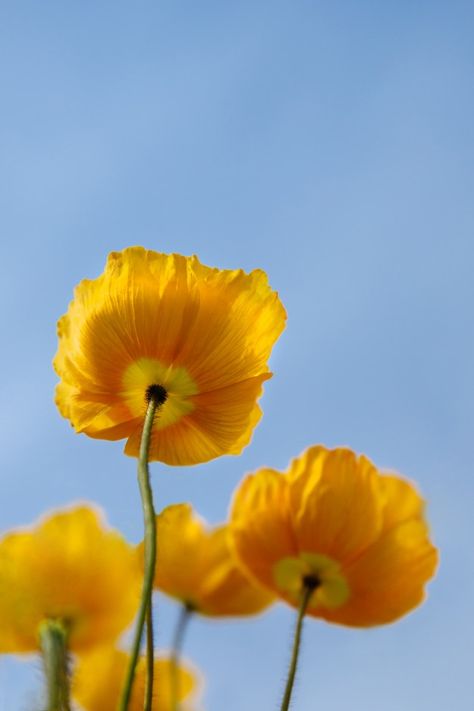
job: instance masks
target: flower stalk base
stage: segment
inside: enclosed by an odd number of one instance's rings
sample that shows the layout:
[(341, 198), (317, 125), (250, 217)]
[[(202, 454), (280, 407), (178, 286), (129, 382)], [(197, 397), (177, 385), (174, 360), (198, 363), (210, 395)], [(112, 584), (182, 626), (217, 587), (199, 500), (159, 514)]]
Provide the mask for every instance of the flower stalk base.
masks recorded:
[(54, 620), (48, 620), (41, 625), (39, 633), (40, 643), (44, 666), (47, 690), (47, 711), (70, 711), (70, 694), (67, 641), (67, 632), (63, 624)]

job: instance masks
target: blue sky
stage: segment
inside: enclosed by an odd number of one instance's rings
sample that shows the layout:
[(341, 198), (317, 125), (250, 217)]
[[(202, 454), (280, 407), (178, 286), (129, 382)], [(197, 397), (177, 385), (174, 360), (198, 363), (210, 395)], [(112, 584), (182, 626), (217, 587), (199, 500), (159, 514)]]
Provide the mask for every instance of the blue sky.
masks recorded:
[[(2, 238), (1, 461), (0, 530), (29, 523), (48, 509), (80, 499), (94, 500), (106, 510), (109, 521), (134, 542), (143, 535), (133, 460), (122, 456), (122, 444), (96, 441), (75, 435), (54, 408), (52, 358), (56, 349), (55, 321), (66, 309), (77, 281), (101, 273), (107, 253), (136, 243), (164, 252), (197, 253), (203, 262), (217, 267), (265, 268), (288, 310), (289, 322), (271, 360), (275, 376), (265, 387), (264, 417), (244, 455), (181, 470), (152, 466), (157, 505), (190, 500), (212, 523), (225, 519), (231, 493), (243, 474), (265, 464), (281, 469), (310, 443), (346, 444), (417, 481), (428, 501), (428, 516), (443, 560), (426, 605), (397, 624), (364, 632), (307, 622), (294, 710), (439, 711), (470, 708), (473, 642), (473, 368), (473, 93), (472, 2), (409, 2), (168, 2), (36, 3), (17, 0), (0, 6), (0, 221)], [(243, 623), (194, 623), (186, 651), (207, 676), (206, 711), (277, 709), (289, 656), (293, 612), (282, 605), (256, 620)], [(0, 711), (31, 709), (40, 684), (39, 661), (0, 658)], [(159, 645), (168, 646), (177, 608), (159, 599)]]

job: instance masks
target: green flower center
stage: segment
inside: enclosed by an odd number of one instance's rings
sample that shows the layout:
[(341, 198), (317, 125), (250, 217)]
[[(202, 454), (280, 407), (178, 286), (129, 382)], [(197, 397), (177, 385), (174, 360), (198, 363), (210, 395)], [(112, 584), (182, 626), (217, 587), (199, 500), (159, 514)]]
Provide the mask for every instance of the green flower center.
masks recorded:
[(318, 607), (335, 608), (342, 606), (348, 599), (350, 592), (349, 587), (338, 562), (325, 555), (303, 552), (297, 557), (287, 557), (276, 563), (273, 569), (273, 574), (276, 585), (294, 604), (298, 605), (301, 599), (302, 592), (309, 587), (314, 589), (308, 605), (309, 609)]

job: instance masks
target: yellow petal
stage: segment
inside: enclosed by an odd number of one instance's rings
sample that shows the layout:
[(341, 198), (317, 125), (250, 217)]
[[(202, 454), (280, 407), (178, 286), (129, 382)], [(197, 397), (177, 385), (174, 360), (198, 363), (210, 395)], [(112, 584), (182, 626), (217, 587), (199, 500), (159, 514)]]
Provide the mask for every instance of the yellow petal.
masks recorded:
[(311, 447), (302, 456), (291, 463), (288, 475), (290, 483), (290, 502), (299, 551), (316, 551), (342, 561), (352, 557), (365, 548), (379, 535), (382, 525), (383, 502), (377, 495), (377, 470), (367, 458), (359, 458), (348, 448), (329, 450), (323, 447)]
[(424, 509), (424, 501), (413, 484), (394, 475), (385, 475), (379, 478), (379, 483), (380, 495), (384, 503), (383, 516), (383, 525), (385, 531), (399, 524), (409, 520), (423, 517)]
[[(163, 429), (156, 425), (152, 434), (149, 457), (150, 461), (162, 461), (171, 465), (190, 465), (200, 462), (205, 462), (225, 454), (239, 454), (250, 441), (254, 428), (262, 414), (260, 408), (255, 403), (262, 390), (262, 382), (271, 375), (265, 374), (223, 389), (197, 395), (190, 398), (193, 408), (186, 417)], [(130, 436), (125, 449), (125, 453), (132, 456), (137, 456), (139, 451), (143, 420)]]
[(230, 527), (235, 552), (241, 564), (258, 582), (271, 590), (275, 589), (273, 574), (273, 567), (279, 560), (297, 555), (297, 548), (290, 516), (288, 483), (284, 476), (271, 469), (262, 469), (254, 474), (246, 477), (235, 494), (230, 513)]
[(351, 592), (350, 598), (345, 606), (331, 614), (326, 615), (326, 619), (352, 626), (370, 626), (392, 622), (413, 609), (423, 601), (425, 596), (425, 584), (434, 575), (439, 557), (436, 548), (430, 543), (426, 524), (420, 520), (411, 520), (389, 530), (359, 558), (344, 569)]

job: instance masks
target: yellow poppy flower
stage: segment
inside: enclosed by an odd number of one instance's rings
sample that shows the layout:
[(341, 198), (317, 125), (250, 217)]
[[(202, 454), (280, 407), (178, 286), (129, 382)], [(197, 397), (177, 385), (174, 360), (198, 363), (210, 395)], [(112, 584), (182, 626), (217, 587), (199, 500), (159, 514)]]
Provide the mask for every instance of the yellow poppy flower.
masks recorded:
[(224, 454), (238, 454), (249, 442), (254, 428), (262, 414), (256, 402), (261, 394), (263, 382), (271, 377), (267, 363), (273, 346), (284, 327), (286, 314), (276, 292), (271, 290), (264, 272), (257, 270), (247, 274), (240, 270), (219, 270), (202, 265), (195, 256), (167, 255), (134, 247), (110, 254), (104, 274), (94, 280), (85, 280), (80, 283), (67, 313), (58, 322), (59, 347), (53, 364), (60, 378), (55, 399), (62, 415), (70, 420), (76, 431), (101, 439), (116, 440), (127, 438), (125, 453), (137, 457), (149, 393), (159, 391), (161, 400), (153, 431), (149, 459), (176, 465), (189, 465), (207, 461)]
[[(256, 614), (268, 606), (273, 600), (273, 596), (260, 586), (251, 581), (239, 568), (229, 546), (227, 526), (222, 525), (209, 530), (203, 521), (193, 513), (192, 507), (186, 503), (167, 507), (157, 518), (157, 540), (158, 556), (154, 582), (155, 588), (179, 600), (193, 611), (210, 616), (242, 616)], [(142, 548), (144, 544), (140, 544), (140, 554), (143, 558)]]
[(8, 533), (0, 541), (0, 652), (11, 653), (35, 651), (39, 649), (39, 629), (43, 622), (53, 620), (63, 624), (68, 634), (68, 647), (75, 652), (86, 649), (96, 644), (114, 640), (131, 622), (137, 609), (142, 576), (137, 563), (134, 548), (127, 543), (118, 532), (104, 528), (97, 511), (83, 505), (71, 509), (58, 512), (43, 519), (35, 528)]
[[(115, 648), (102, 648), (81, 657), (73, 678), (72, 687), (73, 697), (85, 711), (116, 711), (128, 664), (128, 654)], [(152, 711), (172, 711), (170, 673), (170, 659), (158, 657), (154, 663), (155, 690)], [(129, 711), (142, 711), (145, 692), (146, 674), (145, 658), (141, 657), (138, 663), (131, 700), (128, 707)], [(188, 666), (180, 665), (178, 675), (179, 702), (188, 702), (196, 692), (198, 685), (197, 675)], [(180, 707), (190, 709), (187, 704)]]
[(293, 606), (299, 607), (303, 592), (309, 586), (313, 588), (307, 609), (307, 614), (340, 624), (363, 627), (392, 622), (421, 603), (424, 598), (424, 585), (434, 574), (437, 564), (437, 550), (430, 542), (423, 514), (424, 502), (412, 485), (399, 477), (381, 474), (367, 458), (344, 448), (329, 450), (323, 447), (312, 447), (292, 463), (285, 475), (270, 469), (262, 469), (245, 479), (236, 493), (231, 512), (231, 528), (235, 550), (241, 562), (255, 579)]

